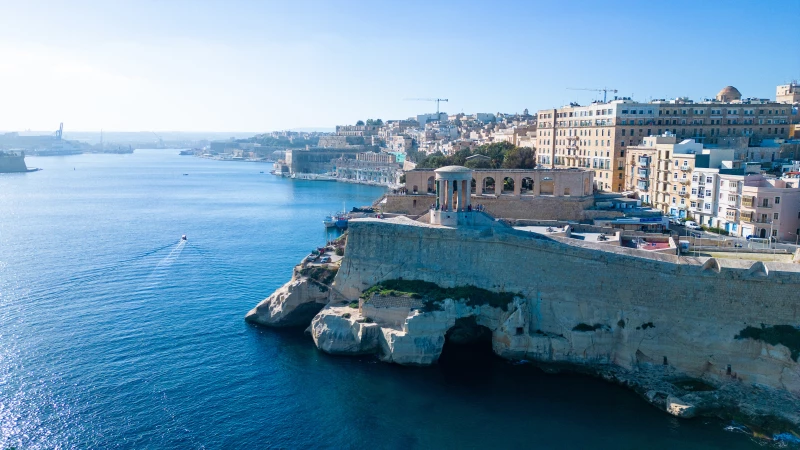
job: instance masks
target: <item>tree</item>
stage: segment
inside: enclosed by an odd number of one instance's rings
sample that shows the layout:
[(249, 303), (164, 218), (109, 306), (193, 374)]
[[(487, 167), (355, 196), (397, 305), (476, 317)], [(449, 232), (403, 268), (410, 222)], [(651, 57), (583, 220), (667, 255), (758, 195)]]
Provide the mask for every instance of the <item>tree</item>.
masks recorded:
[(382, 120), (379, 118), (372, 123), (377, 126), (382, 126), (383, 124)]
[(503, 160), (502, 167), (509, 169), (533, 169), (536, 165), (534, 152), (531, 148), (525, 147), (515, 147), (510, 149)]
[(362, 120), (358, 120), (356, 123), (356, 126), (364, 126), (364, 122)]
[(374, 123), (373, 119), (367, 119), (366, 124), (368, 126), (370, 126), (374, 124)]

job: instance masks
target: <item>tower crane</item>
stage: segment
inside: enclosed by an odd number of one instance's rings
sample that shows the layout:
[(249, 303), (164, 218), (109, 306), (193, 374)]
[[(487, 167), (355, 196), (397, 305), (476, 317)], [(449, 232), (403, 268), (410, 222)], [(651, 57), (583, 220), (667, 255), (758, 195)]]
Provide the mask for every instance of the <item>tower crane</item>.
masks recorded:
[(152, 131), (150, 132), (158, 139), (158, 143), (159, 147), (163, 147), (163, 139), (156, 133)]
[(588, 91), (603, 92), (604, 96), (604, 98), (603, 102), (606, 103), (607, 101), (607, 94), (608, 92), (617, 93), (618, 91), (617, 89), (605, 88), (600, 89), (588, 88), (566, 88), (569, 90), (583, 90)]
[(439, 114), (440, 110), (440, 102), (448, 102), (448, 99), (432, 98), (407, 98), (404, 100), (409, 101), (435, 101), (437, 105), (437, 115)]

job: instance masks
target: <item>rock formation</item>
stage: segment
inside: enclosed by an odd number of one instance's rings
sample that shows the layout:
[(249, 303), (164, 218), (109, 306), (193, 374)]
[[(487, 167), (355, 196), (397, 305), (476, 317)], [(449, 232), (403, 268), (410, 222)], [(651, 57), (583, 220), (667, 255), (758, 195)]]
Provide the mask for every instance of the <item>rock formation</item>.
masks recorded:
[[(340, 300), (323, 308), (311, 321), (310, 333), (319, 349), (334, 354), (376, 353), (383, 361), (413, 365), (430, 365), (437, 361), (447, 339), (480, 337), (480, 326), (489, 331), (494, 352), (505, 359), (529, 361), (547, 370), (571, 370), (598, 376), (632, 388), (657, 407), (675, 416), (716, 415), (746, 419), (752, 424), (800, 424), (800, 332), (798, 325), (800, 270), (797, 264), (758, 263), (736, 260), (679, 257), (559, 238), (548, 238), (500, 226), (459, 229), (429, 226), (405, 219), (379, 220), (351, 220), (346, 256), (332, 286), (345, 298), (354, 302), (367, 289), (387, 280), (418, 280), (453, 289), (468, 286), (489, 291), (517, 293), (507, 305), (483, 304), (473, 298), (446, 298), (431, 306), (384, 304), (378, 307), (362, 299), (357, 309)], [(305, 293), (294, 298), (289, 287), (295, 279), (247, 315), (260, 317), (259, 323), (280, 323), (304, 302), (318, 307), (325, 300), (322, 292), (316, 297)]]
[(278, 327), (307, 326), (313, 317), (329, 302), (329, 288), (323, 284), (315, 280), (310, 276), (304, 275), (301, 265), (294, 268), (292, 279), (247, 313), (245, 320), (252, 323)]

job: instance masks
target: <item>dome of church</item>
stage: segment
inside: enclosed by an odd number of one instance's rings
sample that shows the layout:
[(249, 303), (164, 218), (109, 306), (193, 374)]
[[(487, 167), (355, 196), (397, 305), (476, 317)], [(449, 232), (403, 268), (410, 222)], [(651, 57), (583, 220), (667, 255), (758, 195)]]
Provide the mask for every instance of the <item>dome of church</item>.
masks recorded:
[(717, 94), (716, 99), (719, 101), (725, 101), (740, 100), (742, 96), (739, 90), (732, 86), (726, 86)]

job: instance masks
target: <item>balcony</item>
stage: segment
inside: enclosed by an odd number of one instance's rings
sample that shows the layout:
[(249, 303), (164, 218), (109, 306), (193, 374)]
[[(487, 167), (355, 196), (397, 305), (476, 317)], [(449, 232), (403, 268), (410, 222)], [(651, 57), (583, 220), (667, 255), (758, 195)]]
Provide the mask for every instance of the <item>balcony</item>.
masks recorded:
[(683, 171), (690, 171), (692, 170), (691, 167), (687, 166), (680, 166), (680, 170)]

